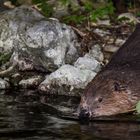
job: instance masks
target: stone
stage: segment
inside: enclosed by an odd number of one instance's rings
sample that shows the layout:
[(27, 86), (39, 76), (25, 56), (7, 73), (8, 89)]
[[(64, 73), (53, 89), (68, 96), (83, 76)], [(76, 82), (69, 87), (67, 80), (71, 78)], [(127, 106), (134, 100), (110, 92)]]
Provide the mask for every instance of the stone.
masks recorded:
[(123, 39), (118, 39), (120, 38), (116, 39), (115, 44), (118, 46), (122, 46), (125, 42), (127, 40)]
[(100, 71), (104, 60), (104, 56), (102, 51), (100, 45), (96, 44), (97, 45), (92, 46), (88, 53), (86, 53), (83, 57), (79, 57), (75, 63), (74, 62), (74, 66), (80, 69), (85, 69), (90, 70), (97, 73), (98, 72)]
[(82, 57), (79, 57), (75, 63), (74, 62), (74, 66), (80, 69), (84, 69), (83, 70), (85, 69), (90, 70), (95, 72), (99, 72), (99, 71), (101, 67), (99, 62), (94, 58), (90, 57), (84, 57), (86, 56)]
[(138, 19), (133, 15), (135, 14), (129, 13), (123, 13), (119, 15), (118, 18), (120, 20), (124, 21), (126, 23), (135, 23), (135, 24), (139, 22)]
[(23, 71), (30, 70), (38, 70), (43, 72), (46, 71), (54, 71), (58, 68), (66, 63), (73, 63), (78, 57), (77, 49), (76, 45), (78, 45), (77, 37), (71, 27), (61, 23), (59, 21), (55, 20), (47, 19), (37, 11), (33, 8), (28, 6), (22, 6), (16, 8), (12, 10), (6, 11), (0, 16), (0, 47), (1, 53), (7, 52), (11, 52), (12, 54), (10, 61), (10, 62), (18, 65), (19, 69)]
[[(39, 85), (39, 90), (45, 92), (51, 92), (51, 88), (52, 86), (50, 85), (58, 85), (56, 86), (55, 87), (55, 91), (53, 92), (57, 92), (58, 88), (59, 87), (64, 88), (63, 85), (69, 86), (70, 87), (69, 91), (69, 94), (71, 94), (70, 91), (71, 90), (75, 89), (73, 88), (80, 89), (84, 89), (87, 84), (95, 77), (96, 73), (90, 70), (81, 70), (71, 65), (64, 65), (57, 70), (49, 75), (47, 75), (45, 80)], [(67, 95), (68, 93), (64, 93)]]
[(98, 34), (99, 36), (104, 37), (108, 35), (110, 35), (110, 33), (106, 31), (96, 28), (93, 32)]
[(112, 45), (107, 45), (104, 47), (104, 51), (107, 52), (112, 53), (116, 52), (119, 48), (119, 47)]
[(90, 50), (89, 49), (89, 53), (85, 54), (85, 57), (91, 58), (95, 58), (97, 61), (102, 62), (103, 62), (104, 58), (103, 51), (102, 53), (101, 46), (97, 44), (93, 46), (92, 46)]
[(16, 73), (12, 75), (10, 81), (13, 86), (17, 87), (19, 83), (22, 79), (22, 75), (20, 73)]
[(103, 25), (110, 26), (110, 21), (111, 20), (107, 19), (100, 20), (98, 18), (97, 23), (99, 25)]
[(0, 79), (0, 89), (9, 89), (10, 88), (10, 84), (5, 80), (1, 78)]
[(36, 77), (27, 78), (29, 79), (24, 79), (19, 82), (19, 86), (26, 89), (29, 88), (37, 88), (39, 84), (43, 81), (43, 78), (40, 76), (34, 76)]

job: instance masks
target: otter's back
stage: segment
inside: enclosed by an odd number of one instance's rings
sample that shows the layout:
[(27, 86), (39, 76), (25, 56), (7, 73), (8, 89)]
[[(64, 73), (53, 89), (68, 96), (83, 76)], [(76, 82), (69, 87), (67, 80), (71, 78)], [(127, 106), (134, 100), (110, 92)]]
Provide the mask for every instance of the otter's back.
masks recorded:
[(120, 69), (127, 68), (131, 69), (138, 70), (140, 69), (140, 25), (139, 23), (136, 27), (135, 31), (132, 34), (119, 50), (114, 55), (109, 63), (106, 68), (112, 69), (116, 68)]

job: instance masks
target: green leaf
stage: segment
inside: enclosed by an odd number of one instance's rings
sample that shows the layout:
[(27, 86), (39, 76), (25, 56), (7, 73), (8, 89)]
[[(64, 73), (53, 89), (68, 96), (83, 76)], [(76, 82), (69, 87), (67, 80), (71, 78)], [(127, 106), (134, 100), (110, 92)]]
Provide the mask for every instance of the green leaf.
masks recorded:
[(50, 17), (52, 15), (53, 11), (53, 6), (48, 4), (49, 3), (43, 2), (38, 6), (41, 8), (41, 9), (43, 13), (46, 17)]
[(72, 15), (70, 16), (64, 17), (63, 19), (66, 23), (70, 23), (71, 22), (79, 24), (83, 22), (85, 20), (85, 16), (81, 15)]
[(70, 2), (70, 0), (61, 0), (59, 1), (63, 4), (61, 5), (68, 5)]
[(140, 100), (136, 105), (136, 110), (139, 115), (140, 113)]
[(93, 10), (93, 3), (92, 2), (88, 2), (88, 1), (84, 3), (84, 7), (87, 12), (89, 12)]

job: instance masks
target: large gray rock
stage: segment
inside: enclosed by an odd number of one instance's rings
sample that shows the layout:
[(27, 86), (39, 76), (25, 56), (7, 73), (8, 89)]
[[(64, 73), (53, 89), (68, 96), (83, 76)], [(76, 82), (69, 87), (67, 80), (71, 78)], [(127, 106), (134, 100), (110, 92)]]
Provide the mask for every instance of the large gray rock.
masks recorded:
[[(73, 63), (76, 59), (78, 55), (76, 47), (77, 42), (76, 37), (76, 36), (73, 31), (70, 27), (55, 20), (51, 20), (47, 19), (34, 9), (30, 7), (24, 6), (22, 6), (6, 12), (0, 16), (0, 51), (4, 53), (7, 52), (14, 52), (10, 61), (15, 64), (15, 63), (23, 70), (29, 69), (32, 70), (37, 69), (41, 67), (41, 70), (46, 70), (53, 71), (60, 67), (62, 65), (66, 63)], [(21, 67), (22, 64), (22, 69)]]
[[(51, 93), (52, 91), (52, 86), (53, 88), (55, 84), (55, 88), (53, 90), (55, 89), (56, 90), (52, 92), (56, 92), (61, 88), (63, 88), (63, 91), (65, 95), (71, 94), (71, 90), (72, 91), (75, 89), (84, 89), (89, 82), (95, 77), (95, 75), (97, 74), (90, 70), (80, 70), (80, 69), (70, 65), (63, 65), (63, 66), (59, 68), (59, 69), (47, 76), (46, 75), (46, 79), (40, 84), (39, 89), (40, 91), (47, 92)], [(67, 87), (70, 87), (69, 90), (65, 91), (66, 86)], [(62, 93), (57, 93), (60, 94)]]

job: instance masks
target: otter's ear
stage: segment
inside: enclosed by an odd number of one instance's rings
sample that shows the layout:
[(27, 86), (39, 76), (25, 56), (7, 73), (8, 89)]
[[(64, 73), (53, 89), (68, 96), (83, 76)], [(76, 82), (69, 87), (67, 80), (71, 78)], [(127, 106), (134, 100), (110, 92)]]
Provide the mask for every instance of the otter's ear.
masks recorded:
[(114, 91), (122, 91), (126, 90), (126, 86), (119, 84), (121, 83), (115, 82), (114, 83)]

